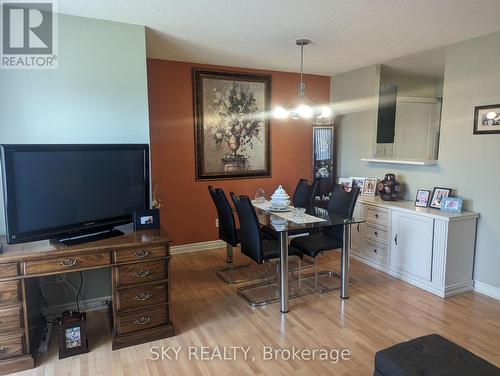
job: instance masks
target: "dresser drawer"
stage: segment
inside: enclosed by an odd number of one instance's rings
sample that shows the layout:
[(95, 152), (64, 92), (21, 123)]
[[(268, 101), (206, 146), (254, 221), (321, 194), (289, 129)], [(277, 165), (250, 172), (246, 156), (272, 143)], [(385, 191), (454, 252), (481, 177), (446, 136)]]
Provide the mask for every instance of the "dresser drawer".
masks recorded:
[(72, 256), (57, 258), (45, 261), (27, 261), (25, 264), (25, 274), (28, 275), (46, 274), (48, 273), (63, 272), (85, 268), (89, 268), (110, 265), (110, 256), (108, 252), (97, 252), (89, 254)]
[(22, 328), (22, 306), (19, 305), (18, 307), (14, 307), (10, 308), (0, 309), (0, 334), (20, 331), (18, 329)]
[(117, 305), (117, 311), (123, 311), (133, 309), (139, 309), (148, 307), (159, 304), (166, 303), (168, 299), (168, 286), (164, 281), (159, 283), (154, 283), (142, 284), (137, 286), (126, 288), (117, 289), (116, 293)]
[(380, 243), (373, 242), (365, 240), (363, 244), (363, 255), (368, 258), (370, 258), (381, 261), (388, 264), (390, 260), (390, 256), (387, 245)]
[(23, 343), (24, 341), (22, 331), (17, 333), (8, 335), (4, 335), (0, 336), (0, 359), (6, 359), (22, 355), (24, 354), (24, 348)]
[(388, 228), (380, 226), (377, 226), (371, 223), (366, 223), (364, 227), (363, 236), (368, 239), (371, 240), (378, 242), (381, 241), (387, 243), (391, 242), (390, 241), (390, 233)]
[(0, 278), (2, 278), (13, 277), (18, 276), (18, 267), (17, 263), (12, 263), (8, 264), (0, 264)]
[(146, 261), (152, 259), (156, 259), (165, 257), (169, 254), (166, 247), (157, 247), (155, 248), (151, 248), (129, 249), (121, 250), (113, 252), (114, 260), (117, 263), (129, 262), (134, 261)]
[(120, 314), (118, 316), (118, 335), (134, 332), (165, 325), (169, 322), (168, 313), (168, 306), (160, 307), (147, 310)]
[(20, 281), (9, 281), (7, 282), (0, 282), (0, 307), (4, 308), (5, 307), (14, 306), (19, 304), (20, 300)]
[(384, 226), (390, 226), (390, 210), (373, 206), (367, 205), (366, 206), (365, 213), (365, 217), (367, 221), (373, 222)]
[(125, 265), (116, 267), (117, 279), (117, 285), (136, 284), (146, 282), (150, 282), (167, 279), (167, 265), (168, 259), (163, 259), (161, 260)]

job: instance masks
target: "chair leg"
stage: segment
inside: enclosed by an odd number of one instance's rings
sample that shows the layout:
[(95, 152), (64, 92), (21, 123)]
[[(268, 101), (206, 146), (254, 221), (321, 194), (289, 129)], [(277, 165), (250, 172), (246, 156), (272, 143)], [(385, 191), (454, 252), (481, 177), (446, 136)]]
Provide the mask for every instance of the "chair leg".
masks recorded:
[(216, 271), (216, 275), (225, 283), (230, 285), (242, 283), (261, 279), (266, 278), (268, 273), (258, 273), (250, 276), (246, 276), (238, 275), (237, 271), (241, 269), (249, 267), (250, 263), (238, 265), (234, 265), (234, 252), (233, 248), (230, 244), (226, 244), (226, 267), (223, 268)]
[[(279, 284), (276, 275), (274, 279), (270, 281), (255, 284), (238, 288), (236, 293), (244, 300), (253, 308), (267, 306), (267, 305), (279, 302)], [(267, 294), (263, 294), (262, 299), (258, 299), (258, 300), (251, 296), (251, 292), (256, 290), (260, 288), (266, 288), (271, 289), (272, 297), (267, 290)], [(297, 268), (299, 279), (297, 291), (293, 294), (289, 294), (289, 298), (295, 298), (299, 296), (300, 290), (300, 258), (295, 256), (292, 257), (297, 258)], [(279, 272), (279, 262), (277, 262), (277, 268)]]

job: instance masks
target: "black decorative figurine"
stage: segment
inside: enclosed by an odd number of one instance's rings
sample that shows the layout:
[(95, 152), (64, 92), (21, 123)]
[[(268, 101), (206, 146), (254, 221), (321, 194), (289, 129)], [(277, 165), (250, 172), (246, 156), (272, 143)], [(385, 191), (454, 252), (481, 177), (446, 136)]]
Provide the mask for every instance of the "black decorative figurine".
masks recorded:
[(386, 174), (384, 180), (380, 181), (377, 186), (378, 192), (382, 200), (389, 201), (394, 201), (398, 200), (401, 188), (400, 183), (396, 179), (395, 175), (391, 173), (392, 174)]

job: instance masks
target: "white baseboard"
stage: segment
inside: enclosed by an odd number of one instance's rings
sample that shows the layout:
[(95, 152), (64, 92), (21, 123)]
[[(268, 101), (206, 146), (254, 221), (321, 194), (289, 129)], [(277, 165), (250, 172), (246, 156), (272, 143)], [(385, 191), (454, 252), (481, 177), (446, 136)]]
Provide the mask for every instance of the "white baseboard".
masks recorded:
[(225, 248), (226, 244), (223, 240), (214, 240), (213, 241), (209, 241), (194, 243), (173, 246), (170, 248), (171, 254), (179, 254), (183, 253), (200, 251), (221, 248)]
[[(84, 300), (79, 302), (81, 312), (82, 311), (93, 311), (107, 309), (106, 301), (111, 301), (111, 296), (106, 296), (102, 297), (92, 299)], [(62, 312), (72, 310), (77, 310), (75, 301), (70, 303), (68, 303), (50, 306), (46, 309), (46, 314), (53, 314), (60, 315)]]
[(488, 296), (495, 299), (500, 300), (500, 288), (481, 282), (476, 280), (474, 283), (474, 291)]

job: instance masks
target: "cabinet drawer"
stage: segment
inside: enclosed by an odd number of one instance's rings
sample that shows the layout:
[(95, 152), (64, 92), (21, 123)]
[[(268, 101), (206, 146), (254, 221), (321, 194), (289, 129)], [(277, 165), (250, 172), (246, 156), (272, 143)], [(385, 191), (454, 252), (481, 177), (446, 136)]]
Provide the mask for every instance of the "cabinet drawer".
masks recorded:
[(168, 313), (168, 306), (163, 306), (147, 310), (135, 312), (119, 314), (118, 317), (118, 334), (120, 335), (128, 333), (135, 332), (159, 326), (165, 325), (169, 322)]
[(23, 337), (22, 331), (11, 335), (0, 336), (0, 359), (6, 359), (22, 355), (24, 354)]
[(97, 253), (88, 254), (56, 258), (45, 261), (27, 261), (25, 264), (25, 275), (32, 275), (70, 271), (85, 268), (89, 268), (101, 266), (105, 266), (110, 264), (110, 255), (106, 252), (95, 252)]
[(2, 278), (13, 277), (18, 276), (18, 267), (17, 263), (12, 263), (8, 264), (0, 264), (0, 278)]
[(390, 210), (367, 205), (365, 211), (365, 216), (367, 221), (370, 221), (385, 226), (389, 226), (390, 224)]
[(121, 250), (113, 252), (115, 262), (118, 263), (128, 262), (135, 261), (146, 261), (152, 259), (156, 259), (166, 257), (168, 254), (166, 247), (158, 247), (156, 248), (151, 248), (129, 249)]
[(0, 282), (0, 307), (4, 307), (15, 306), (19, 304), (20, 300), (20, 281), (10, 281), (6, 282)]
[(364, 230), (363, 234), (365, 238), (375, 241), (379, 242), (380, 241), (387, 243), (391, 242), (390, 241), (390, 234), (389, 229), (388, 229), (384, 227), (378, 227), (373, 224), (369, 223), (368, 223), (364, 226)]
[(144, 308), (158, 304), (166, 303), (168, 298), (168, 293), (167, 284), (164, 282), (153, 284), (144, 284), (128, 288), (124, 288), (118, 289), (116, 293), (117, 299), (117, 310), (120, 311)]
[(382, 261), (385, 263), (389, 263), (390, 260), (388, 248), (386, 245), (379, 243), (369, 241), (365, 241), (363, 245), (363, 253), (365, 257), (372, 258), (376, 260)]
[(117, 279), (117, 285), (134, 284), (146, 282), (150, 282), (167, 279), (167, 265), (168, 259), (163, 259), (161, 260), (125, 265), (116, 267)]
[(5, 334), (3, 333), (18, 332), (22, 326), (22, 306), (8, 308), (4, 309), (0, 309), (0, 333)]

